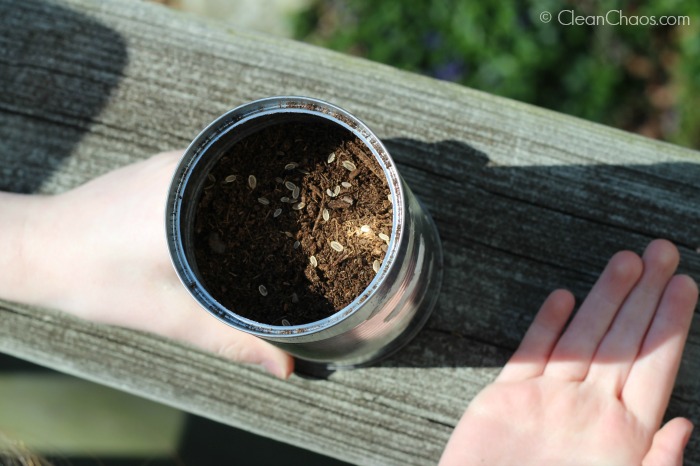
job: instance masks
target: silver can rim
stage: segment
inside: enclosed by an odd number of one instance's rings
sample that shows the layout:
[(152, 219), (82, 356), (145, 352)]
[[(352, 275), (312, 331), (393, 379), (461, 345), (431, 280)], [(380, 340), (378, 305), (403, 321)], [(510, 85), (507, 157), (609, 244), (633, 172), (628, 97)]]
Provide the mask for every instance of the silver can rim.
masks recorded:
[[(366, 305), (379, 290), (398, 261), (398, 252), (404, 232), (405, 200), (403, 186), (394, 161), (381, 141), (365, 123), (344, 109), (323, 100), (302, 96), (273, 96), (249, 102), (225, 112), (202, 130), (185, 151), (172, 178), (166, 206), (166, 235), (172, 263), (180, 280), (199, 304), (219, 320), (235, 328), (267, 339), (286, 340), (312, 335), (332, 328), (362, 312)], [(181, 213), (184, 192), (193, 169), (215, 142), (240, 125), (257, 118), (280, 113), (298, 113), (324, 118), (342, 126), (360, 139), (370, 150), (382, 169), (390, 188), (392, 207), (392, 229), (386, 253), (379, 270), (368, 286), (349, 304), (329, 317), (309, 323), (291, 326), (279, 326), (257, 322), (239, 315), (222, 305), (209, 293), (192, 268), (184, 253)], [(363, 321), (370, 317), (372, 309), (367, 308), (367, 316), (358, 320)]]

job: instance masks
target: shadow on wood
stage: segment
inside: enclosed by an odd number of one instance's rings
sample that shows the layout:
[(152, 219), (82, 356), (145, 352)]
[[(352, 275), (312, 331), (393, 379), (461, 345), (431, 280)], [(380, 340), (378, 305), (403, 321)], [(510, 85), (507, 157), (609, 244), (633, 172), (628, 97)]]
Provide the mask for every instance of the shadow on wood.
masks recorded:
[[(426, 328), (412, 345), (384, 364), (417, 367), (500, 366), (516, 346), (541, 303), (550, 291), (562, 287), (571, 289), (579, 300), (583, 299), (611, 256), (619, 250), (630, 249), (640, 254), (649, 241), (655, 238), (666, 238), (678, 245), (682, 256), (680, 270), (700, 282), (700, 231), (696, 228), (700, 221), (700, 188), (692, 180), (700, 179), (700, 164), (657, 164), (644, 166), (584, 165), (502, 167), (491, 164), (487, 155), (463, 143), (452, 141), (429, 143), (407, 139), (393, 139), (385, 142), (402, 175), (434, 217), (442, 238), (445, 256), (444, 281), (437, 307)], [(697, 325), (689, 344), (699, 345)]]
[[(13, 91), (0, 94), (0, 139), (2, 146), (2, 158), (0, 170), (0, 190), (29, 193), (39, 191), (43, 183), (73, 150), (83, 137), (87, 127), (96, 119), (108, 101), (112, 91), (120, 81), (127, 58), (126, 44), (118, 33), (91, 18), (49, 2), (39, 1), (22, 2), (2, 1), (0, 5), (0, 15), (3, 19), (2, 48), (0, 55), (0, 88)], [(27, 141), (31, 141), (31, 149), (27, 150)], [(28, 29), (27, 24), (36, 25)]]

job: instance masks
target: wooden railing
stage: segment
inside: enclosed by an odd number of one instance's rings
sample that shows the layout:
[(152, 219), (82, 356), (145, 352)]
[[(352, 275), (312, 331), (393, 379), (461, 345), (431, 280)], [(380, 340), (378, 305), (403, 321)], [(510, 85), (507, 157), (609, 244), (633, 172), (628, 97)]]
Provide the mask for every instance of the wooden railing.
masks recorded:
[[(244, 102), (271, 95), (308, 95), (345, 107), (367, 123), (386, 143), (407, 183), (433, 214), (445, 247), (445, 280), (436, 311), (425, 328), (405, 350), (376, 367), (334, 374), (327, 380), (277, 380), (256, 369), (236, 364), (151, 335), (85, 322), (58, 312), (6, 303), (0, 305), (0, 351), (302, 447), (359, 464), (430, 464), (436, 462), (452, 429), (471, 398), (493, 378), (517, 344), (547, 292), (557, 287), (567, 287), (583, 298), (611, 254), (625, 247), (639, 252), (650, 239), (663, 236), (677, 243), (682, 255), (681, 270), (700, 280), (700, 153), (451, 84), (287, 40), (229, 30), (152, 4), (130, 1), (79, 0), (60, 2), (34, 0), (25, 2), (2, 1), (0, 67), (0, 189), (52, 193), (63, 191), (109, 170), (166, 149), (183, 148), (212, 118)], [(700, 320), (696, 314), (669, 412), (700, 423)], [(687, 450), (688, 465), (700, 465), (700, 435), (694, 434)]]

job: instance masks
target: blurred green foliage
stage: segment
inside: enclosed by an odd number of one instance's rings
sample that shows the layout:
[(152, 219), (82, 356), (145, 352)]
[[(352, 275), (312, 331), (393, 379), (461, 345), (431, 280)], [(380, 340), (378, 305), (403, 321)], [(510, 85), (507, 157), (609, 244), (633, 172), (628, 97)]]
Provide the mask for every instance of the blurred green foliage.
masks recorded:
[[(653, 2), (524, 0), (486, 1), (450, 0), (374, 1), (368, 0), (317, 0), (295, 19), (296, 38), (337, 50), (362, 56), (400, 68), (456, 82), (488, 92), (535, 104), (580, 117), (700, 149), (700, 3), (677, 0), (658, 0)], [(602, 25), (563, 26), (557, 18), (561, 10), (572, 10), (580, 16), (604, 16), (609, 10), (622, 10), (623, 16), (688, 16), (691, 24), (682, 26)], [(551, 22), (543, 22), (539, 16), (546, 11), (552, 14)], [(568, 22), (569, 14), (563, 13), (562, 19)]]

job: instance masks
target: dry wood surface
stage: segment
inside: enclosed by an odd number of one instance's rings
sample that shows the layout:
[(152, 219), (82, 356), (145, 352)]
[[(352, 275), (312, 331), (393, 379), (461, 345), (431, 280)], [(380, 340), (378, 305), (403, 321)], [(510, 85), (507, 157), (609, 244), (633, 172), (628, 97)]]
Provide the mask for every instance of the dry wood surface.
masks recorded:
[[(700, 153), (472, 90), (288, 40), (231, 30), (152, 4), (120, 0), (24, 1), (1, 0), (0, 11), (0, 190), (52, 193), (63, 191), (110, 170), (164, 150), (184, 147), (210, 121), (228, 109), (253, 99), (275, 95), (306, 95), (331, 101), (360, 117), (383, 139), (396, 161), (402, 175), (435, 218), (445, 247), (445, 279), (437, 308), (426, 327), (406, 349), (377, 367), (333, 374), (328, 380), (313, 381), (295, 377), (283, 383), (260, 372), (150, 335), (84, 322), (53, 311), (0, 302), (0, 351), (296, 445), (359, 464), (432, 464), (437, 460), (452, 429), (471, 398), (493, 378), (518, 343), (543, 298), (555, 287), (567, 287), (582, 299), (613, 252), (624, 248), (640, 252), (652, 238), (665, 237), (677, 243), (682, 255), (681, 270), (700, 281)], [(683, 415), (700, 425), (700, 320), (697, 311), (668, 416)], [(700, 466), (700, 433), (694, 433), (688, 448), (686, 464)]]

